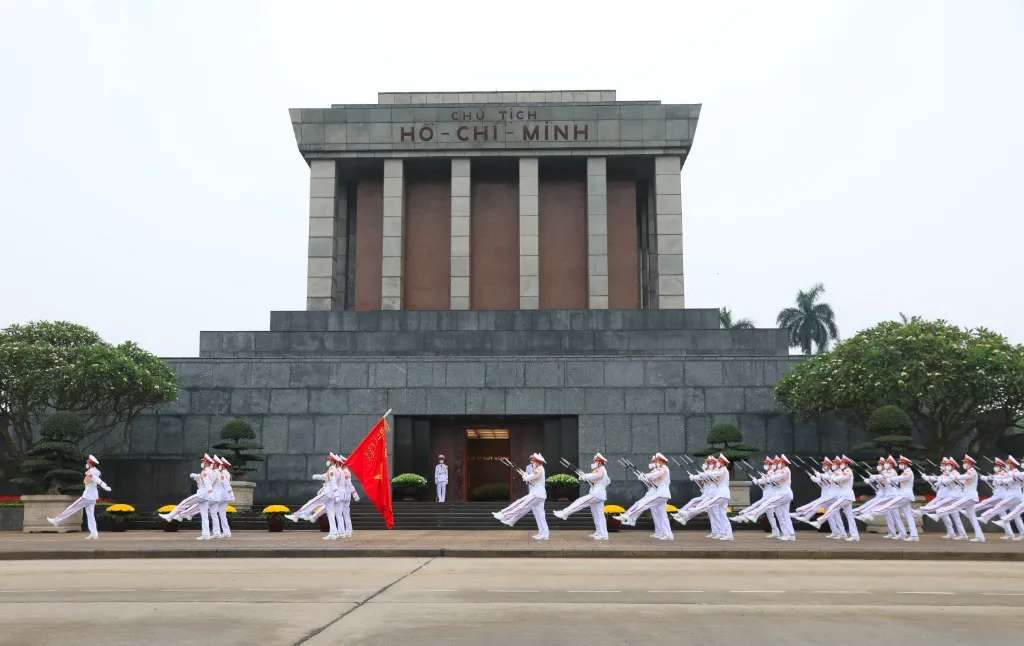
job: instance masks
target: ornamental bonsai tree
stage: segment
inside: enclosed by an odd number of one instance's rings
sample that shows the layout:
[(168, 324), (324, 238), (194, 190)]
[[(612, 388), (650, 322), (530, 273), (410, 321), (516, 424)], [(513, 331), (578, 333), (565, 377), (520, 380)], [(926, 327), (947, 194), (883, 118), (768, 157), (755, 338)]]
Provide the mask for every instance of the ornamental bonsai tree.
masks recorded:
[(43, 423), (41, 429), (41, 439), (27, 452), (26, 456), (20, 463), (20, 476), (11, 480), (32, 493), (59, 494), (83, 490), (83, 457), (77, 445), (85, 433), (85, 424), (78, 415), (68, 412), (58, 412), (49, 416)]
[(264, 457), (258, 453), (263, 448), (256, 440), (256, 433), (248, 422), (240, 419), (232, 419), (225, 423), (220, 433), (220, 437), (224, 441), (212, 447), (220, 451), (229, 451), (228, 460), (232, 463), (231, 472), (233, 479), (242, 480), (244, 475), (256, 471), (255, 467), (248, 466), (248, 463), (264, 461)]
[(732, 462), (745, 458), (757, 452), (758, 448), (744, 443), (741, 431), (736, 425), (729, 423), (720, 423), (713, 426), (707, 437), (707, 447), (694, 452), (695, 456), (704, 457), (710, 455), (724, 454)]
[(886, 405), (878, 408), (870, 415), (866, 428), (870, 439), (855, 446), (856, 450), (866, 450), (879, 452), (884, 455), (893, 454), (904, 454), (910, 456), (924, 448), (912, 438), (913, 423), (908, 414), (901, 408), (895, 405)]

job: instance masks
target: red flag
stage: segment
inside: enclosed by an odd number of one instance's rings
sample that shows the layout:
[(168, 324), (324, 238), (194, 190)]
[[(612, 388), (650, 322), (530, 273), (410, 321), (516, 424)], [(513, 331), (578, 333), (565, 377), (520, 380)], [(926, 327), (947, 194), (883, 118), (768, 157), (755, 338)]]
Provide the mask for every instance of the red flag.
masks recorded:
[(362, 484), (365, 493), (381, 514), (388, 529), (392, 529), (394, 524), (391, 487), (388, 464), (387, 447), (387, 437), (388, 427), (385, 415), (369, 432), (349, 456), (346, 465)]

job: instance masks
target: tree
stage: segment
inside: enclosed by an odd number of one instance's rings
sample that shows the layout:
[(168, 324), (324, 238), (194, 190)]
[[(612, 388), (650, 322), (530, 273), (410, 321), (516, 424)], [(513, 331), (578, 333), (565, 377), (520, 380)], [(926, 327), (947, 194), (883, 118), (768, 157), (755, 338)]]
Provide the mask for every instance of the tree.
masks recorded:
[(747, 318), (742, 318), (735, 321), (732, 320), (732, 312), (726, 307), (722, 307), (719, 312), (719, 318), (722, 329), (754, 329), (755, 326), (752, 320)]
[(232, 419), (225, 423), (220, 433), (221, 439), (227, 441), (214, 445), (213, 448), (222, 451), (226, 450), (232, 452), (228, 459), (232, 464), (231, 471), (233, 478), (240, 479), (246, 474), (255, 471), (255, 467), (248, 467), (247, 463), (263, 461), (264, 457), (254, 451), (260, 451), (263, 447), (255, 441), (256, 433), (248, 422), (238, 419)]
[(983, 328), (967, 330), (939, 321), (911, 321), (907, 323), (883, 322), (837, 345), (831, 352), (813, 357), (803, 362), (776, 384), (775, 397), (782, 407), (804, 419), (813, 419), (822, 413), (835, 412), (852, 418), (863, 425), (875, 409), (886, 404), (897, 404), (909, 415), (918, 437), (933, 455), (945, 455), (977, 435), (985, 419), (998, 413), (1007, 422), (1003, 430), (1024, 418), (1024, 347), (1012, 345), (1002, 336)]
[(694, 452), (694, 456), (702, 456), (723, 454), (731, 461), (745, 458), (757, 452), (758, 448), (744, 443), (742, 434), (738, 427), (730, 423), (720, 423), (713, 426), (707, 437), (707, 447)]
[(82, 489), (83, 471), (82, 466), (83, 456), (77, 445), (85, 431), (85, 426), (81, 418), (76, 414), (67, 412), (57, 412), (46, 418), (42, 425), (40, 441), (27, 452), (20, 465), (20, 476), (11, 480), (33, 493), (59, 494), (71, 489)]
[(866, 449), (880, 452), (885, 455), (896, 454), (903, 454), (910, 455), (923, 448), (913, 438), (913, 422), (904, 410), (894, 405), (886, 405), (878, 408), (871, 413), (866, 426), (866, 430), (871, 439), (858, 445), (854, 448), (860, 450)]
[(838, 339), (839, 334), (832, 308), (826, 303), (816, 302), (824, 292), (824, 286), (819, 282), (807, 291), (800, 290), (796, 298), (796, 306), (783, 309), (777, 317), (777, 324), (788, 332), (790, 346), (799, 346), (805, 355), (812, 354), (812, 343), (817, 349), (817, 353), (827, 351), (830, 341)]
[(78, 413), (84, 427), (83, 436), (87, 447), (119, 428), (124, 428), (141, 410), (178, 398), (178, 385), (175, 375), (160, 359), (129, 342), (114, 346), (105, 342), (89, 328), (64, 321), (44, 322), (10, 326), (0, 333), (0, 419), (6, 417), (10, 423), (0, 428), (0, 455), (18, 460), (30, 449), (39, 424), (52, 410)]

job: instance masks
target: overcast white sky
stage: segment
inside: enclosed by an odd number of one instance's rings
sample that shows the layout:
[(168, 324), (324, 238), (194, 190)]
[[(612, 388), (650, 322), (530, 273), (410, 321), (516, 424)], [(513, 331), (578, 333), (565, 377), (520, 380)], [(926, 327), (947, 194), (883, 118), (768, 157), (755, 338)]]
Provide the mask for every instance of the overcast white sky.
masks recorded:
[(196, 356), (199, 330), (267, 329), (270, 310), (304, 309), (308, 170), (296, 149), (286, 108), (375, 101), (377, 91), (610, 88), (622, 99), (704, 104), (693, 149), (683, 172), (685, 250), (689, 307), (727, 306), (767, 327), (800, 289), (822, 281), (844, 336), (904, 312), (991, 328), (1023, 342), (1021, 241), (1024, 236), (1023, 2), (674, 2), (354, 3), (102, 2), (36, 3), (0, 0), (0, 326), (37, 319), (65, 319), (88, 324), (114, 343), (128, 338), (163, 356)]

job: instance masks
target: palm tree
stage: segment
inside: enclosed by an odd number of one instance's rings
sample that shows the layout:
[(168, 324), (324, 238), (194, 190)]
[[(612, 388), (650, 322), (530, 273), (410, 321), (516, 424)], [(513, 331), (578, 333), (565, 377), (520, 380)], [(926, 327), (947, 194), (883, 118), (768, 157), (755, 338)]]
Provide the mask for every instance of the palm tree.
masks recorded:
[(805, 355), (811, 355), (812, 343), (817, 347), (818, 354), (828, 349), (829, 342), (838, 338), (838, 330), (834, 318), (834, 313), (829, 304), (815, 302), (825, 291), (822, 284), (818, 283), (808, 291), (799, 290), (796, 300), (796, 307), (786, 308), (779, 313), (777, 320), (779, 326), (787, 330), (791, 346), (799, 346)]
[(755, 326), (752, 320), (745, 318), (739, 319), (733, 322), (732, 317), (732, 313), (727, 307), (723, 307), (720, 309), (719, 316), (720, 322), (722, 329), (754, 329)]

